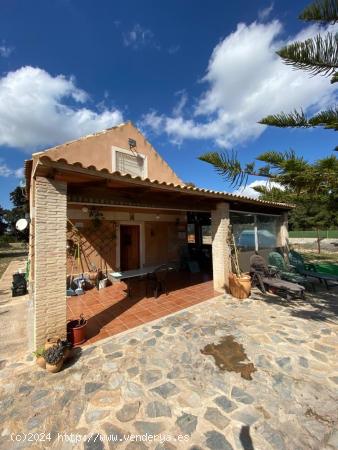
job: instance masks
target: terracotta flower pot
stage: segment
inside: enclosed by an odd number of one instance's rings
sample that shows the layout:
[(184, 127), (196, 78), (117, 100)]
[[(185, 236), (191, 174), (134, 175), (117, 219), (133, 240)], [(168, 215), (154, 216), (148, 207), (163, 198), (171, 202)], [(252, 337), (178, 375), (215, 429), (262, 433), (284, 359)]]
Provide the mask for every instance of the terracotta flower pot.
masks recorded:
[(46, 341), (44, 346), (45, 350), (54, 346), (60, 343), (61, 341), (62, 340), (58, 337), (54, 337), (52, 338), (48, 338)]
[(241, 300), (249, 297), (251, 292), (251, 278), (249, 274), (243, 274), (243, 275), (239, 277), (236, 275), (230, 272), (229, 277), (229, 287), (231, 295), (236, 298), (241, 299)]
[(86, 341), (87, 337), (86, 336), (87, 321), (86, 319), (82, 325), (78, 325), (78, 320), (73, 320), (67, 323), (67, 335), (68, 339), (72, 344), (73, 346), (77, 346), (82, 344)]
[(38, 366), (44, 369), (46, 369), (46, 362), (43, 356), (39, 356), (36, 358), (36, 362)]
[(63, 359), (61, 359), (58, 363), (54, 365), (46, 363), (46, 370), (51, 373), (56, 373), (60, 371), (62, 367), (63, 363)]

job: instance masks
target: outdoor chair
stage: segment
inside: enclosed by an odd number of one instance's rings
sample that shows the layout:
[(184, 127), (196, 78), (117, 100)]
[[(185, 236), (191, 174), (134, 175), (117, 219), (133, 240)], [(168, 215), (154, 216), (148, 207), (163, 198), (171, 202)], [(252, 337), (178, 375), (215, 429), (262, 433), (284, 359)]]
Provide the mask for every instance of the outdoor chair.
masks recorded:
[(252, 278), (252, 285), (260, 288), (263, 293), (270, 291), (275, 294), (279, 295), (288, 299), (295, 297), (305, 298), (305, 288), (298, 284), (283, 280), (280, 277), (279, 270), (275, 267), (268, 267), (264, 259), (259, 254), (253, 254), (250, 259), (250, 274)]
[(147, 285), (146, 290), (148, 295), (148, 290), (150, 289), (156, 299), (162, 291), (168, 296), (168, 292), (167, 283), (168, 273), (170, 269), (167, 264), (163, 264), (154, 269), (154, 271), (148, 275), (147, 280)]
[(333, 282), (333, 286), (338, 284), (338, 276), (323, 273), (318, 271), (314, 264), (309, 264), (305, 263), (303, 257), (297, 252), (293, 250), (290, 250), (289, 255), (288, 254), (290, 263), (295, 269), (299, 274), (305, 277), (310, 277), (318, 279), (321, 283), (325, 282), (324, 283), (327, 289), (329, 289), (329, 282)]
[(312, 290), (315, 291), (315, 287), (313, 283), (305, 277), (301, 275), (296, 272), (294, 267), (286, 263), (283, 257), (280, 253), (276, 252), (270, 252), (268, 256), (268, 262), (270, 267), (274, 267), (278, 270), (280, 277), (284, 280), (303, 285), (305, 287), (311, 287)]

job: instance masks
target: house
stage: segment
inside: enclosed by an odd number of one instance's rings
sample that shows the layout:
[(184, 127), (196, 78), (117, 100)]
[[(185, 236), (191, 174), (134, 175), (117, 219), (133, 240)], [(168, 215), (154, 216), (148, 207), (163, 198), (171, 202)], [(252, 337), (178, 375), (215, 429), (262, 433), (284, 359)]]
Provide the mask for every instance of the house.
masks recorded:
[(39, 346), (49, 335), (65, 335), (66, 325), (66, 280), (67, 274), (92, 270), (98, 268), (105, 270), (126, 270), (180, 260), (183, 251), (190, 251), (203, 267), (212, 270), (214, 288), (219, 291), (227, 289), (229, 268), (229, 248), (228, 239), (230, 222), (240, 250), (241, 263), (244, 270), (248, 269), (248, 256), (255, 250), (265, 253), (272, 248), (285, 247), (287, 236), (287, 212), (290, 207), (284, 204), (257, 200), (223, 192), (217, 192), (186, 185), (161, 157), (135, 126), (130, 122), (35, 154), (25, 164), (26, 184), (30, 207), (30, 241), (29, 248), (30, 270), (29, 278), (32, 325), (33, 346)]

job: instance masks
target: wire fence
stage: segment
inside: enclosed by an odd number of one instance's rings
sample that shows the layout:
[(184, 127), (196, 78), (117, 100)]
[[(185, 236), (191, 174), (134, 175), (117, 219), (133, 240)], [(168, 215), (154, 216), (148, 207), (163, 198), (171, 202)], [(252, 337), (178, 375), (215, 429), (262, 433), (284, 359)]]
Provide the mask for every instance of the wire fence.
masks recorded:
[(338, 229), (329, 229), (325, 230), (319, 230), (317, 234), (317, 230), (295, 230), (289, 231), (289, 237), (292, 238), (317, 238), (319, 234), (320, 239), (321, 238), (325, 238), (329, 239), (338, 238)]

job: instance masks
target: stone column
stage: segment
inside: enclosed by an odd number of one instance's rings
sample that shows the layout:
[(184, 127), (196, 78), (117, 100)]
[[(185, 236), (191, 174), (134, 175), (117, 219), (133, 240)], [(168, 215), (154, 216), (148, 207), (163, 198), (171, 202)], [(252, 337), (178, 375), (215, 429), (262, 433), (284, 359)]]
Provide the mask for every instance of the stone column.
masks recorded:
[(35, 212), (34, 267), (34, 335), (33, 344), (36, 348), (42, 345), (48, 337), (61, 336), (66, 337), (66, 240), (67, 218), (67, 183), (59, 182), (42, 177), (37, 177), (35, 185)]
[(228, 280), (230, 268), (230, 251), (228, 242), (229, 224), (229, 204), (224, 202), (217, 204), (216, 210), (212, 210), (211, 216), (212, 236), (212, 250), (213, 272), (213, 277), (214, 289), (220, 291), (228, 290)]

